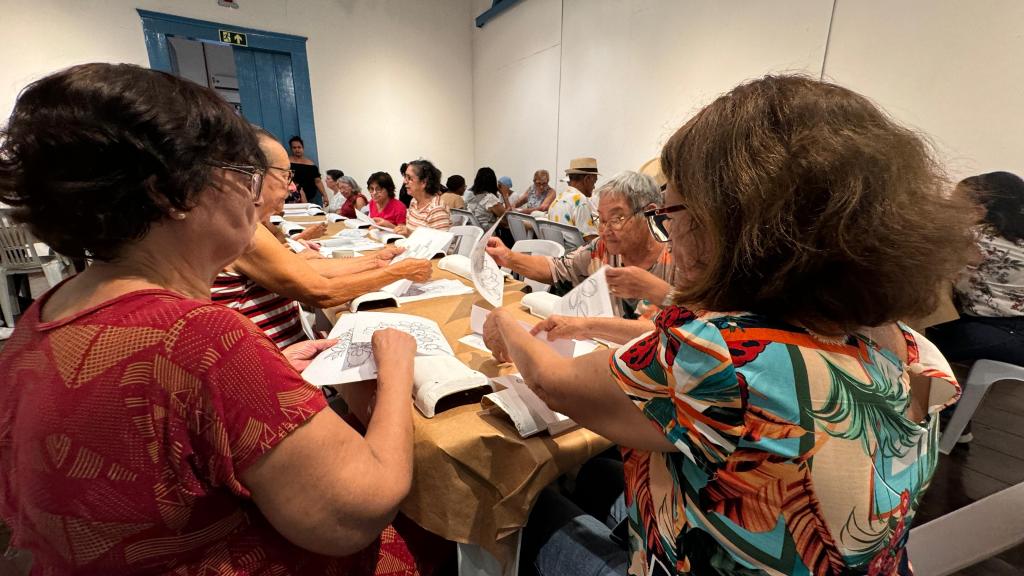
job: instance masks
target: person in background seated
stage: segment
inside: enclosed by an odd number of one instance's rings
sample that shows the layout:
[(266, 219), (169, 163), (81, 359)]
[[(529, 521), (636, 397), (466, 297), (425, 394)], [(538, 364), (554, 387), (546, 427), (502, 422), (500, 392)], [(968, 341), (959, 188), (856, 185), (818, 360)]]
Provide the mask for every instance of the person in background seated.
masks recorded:
[(448, 208), (440, 200), (441, 186), (441, 173), (430, 161), (420, 159), (409, 163), (404, 174), (405, 186), (412, 198), (406, 217), (406, 223), (395, 227), (395, 232), (407, 236), (418, 227), (424, 227), (447, 231), (451, 226), (450, 213)]
[(453, 175), (447, 178), (445, 185), (445, 190), (441, 196), (442, 203), (450, 209), (465, 209), (465, 203), (463, 196), (466, 192), (466, 183), (464, 177), (460, 175)]
[(623, 323), (621, 319), (651, 318), (667, 299), (675, 278), (676, 271), (670, 247), (658, 241), (650, 232), (641, 212), (661, 206), (662, 196), (650, 176), (627, 171), (614, 176), (600, 187), (597, 226), (600, 236), (561, 258), (511, 252), (499, 239), (491, 238), (486, 249), (498, 264), (535, 281), (553, 285), (553, 291), (565, 293), (605, 265), (612, 267), (606, 273), (617, 318), (572, 318), (558, 317), (559, 325), (551, 337), (599, 337), (616, 341), (625, 341), (652, 328), (651, 323)]
[(367, 188), (371, 196), (369, 215), (377, 225), (389, 228), (393, 228), (399, 225), (404, 225), (406, 221), (407, 208), (404, 204), (395, 198), (395, 185), (390, 175), (382, 171), (371, 174), (367, 181)]
[(564, 191), (558, 194), (548, 209), (548, 221), (574, 226), (580, 230), (585, 240), (589, 241), (595, 238), (598, 232), (592, 218), (592, 214), (594, 206), (591, 198), (599, 175), (596, 158), (575, 158), (570, 161), (570, 165), (566, 172), (568, 179), (568, 186)]
[[(957, 193), (969, 198), (977, 208), (976, 212), (982, 223), (975, 228), (977, 249), (971, 263), (959, 277), (954, 287), (954, 293), (960, 317), (956, 320), (928, 328), (926, 334), (951, 362), (966, 363), (984, 359), (1024, 366), (1024, 181), (1017, 175), (1006, 172), (994, 172), (967, 178), (958, 184)], [(957, 442), (966, 443), (974, 440), (969, 423)], [(944, 415), (953, 415), (950, 409)]]
[(305, 342), (282, 352), (244, 316), (209, 301), (209, 285), (217, 272), (248, 249), (259, 226), (263, 180), (271, 174), (252, 128), (214, 91), (165, 73), (124, 64), (84, 64), (47, 76), (21, 91), (0, 143), (0, 200), (13, 206), (36, 235), (62, 254), (92, 258), (92, 266), (49, 291), (30, 307), (0, 354), (0, 518), (12, 529), (12, 547), (30, 551), (37, 574), (319, 574), (428, 573), (432, 555), (413, 557), (411, 548), (429, 553), (441, 543), (403, 520), (391, 525), (412, 481), (412, 419), (410, 401), (415, 341), (394, 329), (374, 333), (372, 346), (380, 362), (375, 405), (364, 437), (343, 421), (297, 372), (332, 341)]
[(516, 195), (513, 189), (512, 179), (508, 176), (503, 176), (498, 179), (498, 191), (499, 195), (502, 199), (504, 204), (508, 206), (508, 209), (511, 209), (513, 205), (513, 200)]
[(333, 259), (304, 259), (280, 243), (269, 230), (269, 218), (283, 202), (287, 189), (285, 180), (280, 175), (288, 160), (287, 155), (278, 142), (267, 133), (261, 133), (259, 143), (268, 162), (269, 172), (263, 183), (264, 203), (259, 212), (259, 219), (266, 224), (257, 228), (253, 241), (253, 247), (218, 274), (211, 289), (213, 301), (238, 311), (247, 317), (270, 337), (280, 348), (307, 338), (301, 329), (300, 303), (315, 308), (328, 308), (344, 304), (361, 295), (378, 289), (398, 279), (425, 281), (432, 275), (430, 261), (410, 258), (391, 265), (390, 260), (401, 251), (396, 247), (388, 247), (373, 254), (355, 258)]
[(294, 174), (293, 178), (298, 190), (299, 198), (293, 200), (289, 198), (288, 202), (307, 202), (323, 206), (325, 195), (320, 173), (318, 166), (304, 154), (304, 141), (298, 136), (293, 136), (289, 139), (290, 157), (290, 167)]
[(910, 575), (905, 545), (921, 499), (938, 462), (938, 411), (957, 397), (958, 386), (936, 346), (897, 320), (927, 314), (937, 303), (936, 285), (952, 279), (965, 263), (970, 242), (970, 216), (963, 200), (951, 197), (928, 147), (914, 132), (899, 126), (867, 99), (841, 87), (807, 78), (779, 75), (740, 85), (693, 116), (664, 146), (661, 162), (669, 182), (664, 207), (644, 213), (654, 234), (672, 243), (678, 272), (673, 302), (655, 318), (656, 329), (615, 351), (602, 350), (577, 358), (563, 358), (525, 331), (505, 307), (492, 311), (485, 324), (485, 341), (497, 360), (513, 360), (526, 382), (551, 407), (621, 446), (629, 552), (618, 548), (605, 524), (573, 525), (564, 500), (536, 508), (528, 524), (546, 536), (522, 554), (543, 574), (600, 574), (609, 565), (628, 562), (630, 574), (835, 574)]
[(471, 188), (472, 195), (466, 205), (466, 209), (473, 214), (480, 226), (486, 230), (490, 228), (499, 216), (503, 215), (508, 208), (507, 200), (499, 194), (499, 186), (495, 172), (490, 167), (483, 167), (478, 170)]
[(326, 198), (324, 208), (327, 213), (338, 213), (338, 212), (345, 200), (345, 196), (340, 193), (338, 189), (338, 181), (345, 176), (343, 171), (335, 169), (330, 169), (326, 171), (325, 185), (326, 184), (325, 194)]
[(356, 218), (355, 210), (361, 210), (367, 205), (367, 201), (358, 183), (351, 176), (342, 176), (338, 181), (337, 188), (340, 193), (345, 199), (337, 213), (346, 218)]
[(514, 209), (525, 214), (529, 214), (535, 211), (547, 212), (549, 208), (556, 198), (556, 192), (549, 184), (550, 176), (548, 170), (537, 170), (533, 177), (533, 183), (524, 193), (519, 196), (513, 204)]

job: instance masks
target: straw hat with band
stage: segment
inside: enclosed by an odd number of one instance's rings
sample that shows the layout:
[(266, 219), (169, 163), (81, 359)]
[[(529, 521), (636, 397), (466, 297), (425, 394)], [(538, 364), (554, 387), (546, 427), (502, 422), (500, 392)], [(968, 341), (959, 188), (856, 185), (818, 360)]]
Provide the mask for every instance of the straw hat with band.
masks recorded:
[(569, 167), (565, 172), (566, 175), (595, 175), (600, 176), (597, 165), (597, 161), (595, 158), (587, 157), (580, 158), (575, 158), (570, 161)]

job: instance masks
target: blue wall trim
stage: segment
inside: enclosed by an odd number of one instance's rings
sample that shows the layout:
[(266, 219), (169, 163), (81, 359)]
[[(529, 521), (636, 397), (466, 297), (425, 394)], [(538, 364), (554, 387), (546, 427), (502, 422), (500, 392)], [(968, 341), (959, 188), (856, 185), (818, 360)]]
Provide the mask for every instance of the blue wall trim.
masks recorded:
[(481, 14), (475, 19), (476, 27), (481, 28), (500, 14), (519, 2), (521, 0), (493, 0), (492, 7)]
[(305, 142), (306, 155), (319, 164), (318, 159), (306, 46), (306, 37), (258, 30), (226, 23), (217, 23), (139, 9), (138, 13), (142, 19), (144, 36), (151, 68), (172, 73), (167, 36), (183, 36), (206, 42), (221, 44), (218, 30), (223, 29), (246, 33), (248, 47), (261, 50), (289, 53), (291, 57), (299, 127), (299, 134)]

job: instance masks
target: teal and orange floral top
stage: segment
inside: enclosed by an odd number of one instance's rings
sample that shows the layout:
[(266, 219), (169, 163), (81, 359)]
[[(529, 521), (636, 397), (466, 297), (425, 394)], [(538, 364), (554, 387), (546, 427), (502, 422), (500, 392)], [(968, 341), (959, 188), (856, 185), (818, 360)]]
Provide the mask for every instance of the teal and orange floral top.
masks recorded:
[[(631, 559), (630, 575), (677, 574), (896, 575), (913, 518), (938, 461), (938, 411), (958, 398), (960, 388), (936, 346), (901, 324), (907, 347), (907, 363), (860, 334), (832, 342), (814, 337), (806, 330), (762, 316), (745, 313), (700, 313), (673, 306), (663, 310), (656, 319), (656, 330), (620, 348), (611, 359), (612, 372), (625, 392), (679, 450), (661, 454), (623, 448)], [(930, 377), (929, 418), (923, 425), (908, 419), (911, 373)]]

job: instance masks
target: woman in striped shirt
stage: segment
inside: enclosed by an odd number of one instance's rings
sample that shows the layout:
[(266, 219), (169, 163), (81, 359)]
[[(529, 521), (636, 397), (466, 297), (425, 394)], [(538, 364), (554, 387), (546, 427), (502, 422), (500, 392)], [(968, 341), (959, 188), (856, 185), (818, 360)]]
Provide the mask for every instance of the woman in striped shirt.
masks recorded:
[(395, 227), (395, 232), (406, 236), (420, 226), (442, 230), (448, 230), (451, 226), (450, 213), (449, 209), (441, 200), (441, 173), (430, 161), (420, 159), (410, 162), (403, 173), (406, 188), (413, 199), (410, 204), (407, 213), (406, 224)]

